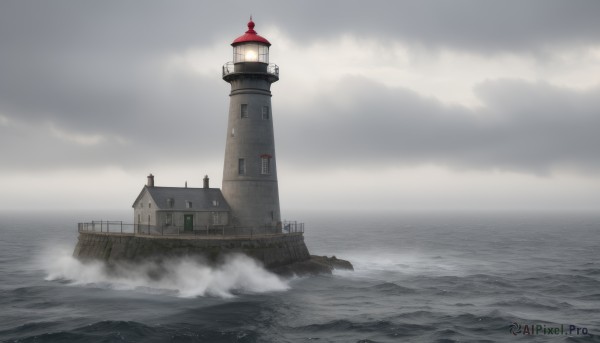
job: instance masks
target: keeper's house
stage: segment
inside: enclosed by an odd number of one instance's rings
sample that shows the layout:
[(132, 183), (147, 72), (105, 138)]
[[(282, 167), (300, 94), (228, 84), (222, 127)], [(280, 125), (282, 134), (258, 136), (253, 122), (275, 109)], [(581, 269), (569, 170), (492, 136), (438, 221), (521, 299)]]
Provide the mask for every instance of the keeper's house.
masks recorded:
[(151, 173), (148, 177), (148, 181), (133, 204), (135, 225), (137, 233), (178, 233), (200, 231), (208, 232), (213, 231), (220, 231), (229, 224), (230, 216), (230, 207), (224, 198), (220, 189), (216, 188), (209, 188), (209, 179), (205, 175), (203, 188), (174, 187), (154, 187), (154, 177)]

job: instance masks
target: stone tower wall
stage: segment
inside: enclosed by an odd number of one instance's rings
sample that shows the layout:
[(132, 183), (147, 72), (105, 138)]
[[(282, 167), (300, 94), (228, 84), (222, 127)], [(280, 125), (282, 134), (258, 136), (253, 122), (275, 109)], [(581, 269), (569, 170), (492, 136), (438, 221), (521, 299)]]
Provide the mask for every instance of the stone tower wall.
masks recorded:
[[(232, 210), (231, 224), (239, 226), (252, 227), (277, 226), (281, 221), (277, 175), (277, 163), (275, 148), (270, 86), (272, 81), (266, 74), (242, 72), (235, 77), (226, 79), (231, 85), (229, 114), (224, 165), (222, 191), (224, 196)], [(270, 174), (261, 174), (261, 160), (263, 156), (270, 156)], [(240, 175), (239, 168), (239, 159), (245, 159), (245, 172)], [(242, 116), (242, 104), (247, 105), (247, 117)], [(268, 117), (263, 117), (263, 107), (268, 107)]]

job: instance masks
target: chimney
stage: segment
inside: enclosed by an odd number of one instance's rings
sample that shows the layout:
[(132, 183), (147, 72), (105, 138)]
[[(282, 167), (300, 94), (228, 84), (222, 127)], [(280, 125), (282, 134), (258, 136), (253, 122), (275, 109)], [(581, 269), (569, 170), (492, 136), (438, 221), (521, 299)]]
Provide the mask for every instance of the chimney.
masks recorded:
[(204, 189), (208, 189), (209, 187), (209, 179), (207, 175), (205, 175), (205, 177), (203, 179), (203, 187)]
[(150, 173), (147, 177), (147, 186), (150, 187), (154, 187), (154, 176), (151, 174)]
[(185, 181), (185, 188), (187, 188), (187, 181)]

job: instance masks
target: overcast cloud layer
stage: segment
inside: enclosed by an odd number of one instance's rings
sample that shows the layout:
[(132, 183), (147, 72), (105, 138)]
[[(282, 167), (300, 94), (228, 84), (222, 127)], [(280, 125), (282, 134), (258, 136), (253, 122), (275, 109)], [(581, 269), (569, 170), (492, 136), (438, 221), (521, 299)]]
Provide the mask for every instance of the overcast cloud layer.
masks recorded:
[(229, 86), (221, 80), (220, 66), (231, 59), (230, 41), (244, 32), (248, 16), (253, 13), (257, 31), (272, 41), (271, 60), (281, 66), (281, 81), (273, 85), (273, 102), (279, 164), (298, 170), (364, 170), (434, 165), (453, 170), (502, 171), (536, 175), (554, 175), (563, 170), (582, 175), (598, 175), (600, 138), (600, 1), (538, 1), (516, 2), (482, 1), (426, 1), (384, 2), (345, 1), (284, 3), (272, 1), (202, 3), (196, 1), (160, 2), (2, 1), (0, 7), (0, 172), (7, 176), (22, 172), (61, 170), (80, 171), (109, 166), (127, 170), (153, 170), (158, 164), (183, 165), (192, 156), (198, 160), (220, 165), (224, 148)]

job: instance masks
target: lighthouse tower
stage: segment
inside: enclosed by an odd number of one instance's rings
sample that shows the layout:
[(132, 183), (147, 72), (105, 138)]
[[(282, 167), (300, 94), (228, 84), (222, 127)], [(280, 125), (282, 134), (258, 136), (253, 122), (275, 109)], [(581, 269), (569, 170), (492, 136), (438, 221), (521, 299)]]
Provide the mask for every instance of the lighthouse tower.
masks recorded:
[(229, 113), (223, 175), (222, 192), (231, 209), (231, 225), (247, 228), (271, 228), (276, 231), (281, 230), (281, 221), (276, 164), (273, 119), (271, 103), (271, 84), (279, 80), (279, 70), (277, 66), (269, 63), (269, 41), (256, 33), (254, 23), (250, 17), (247, 32), (233, 41), (233, 61), (223, 65), (223, 79), (231, 85)]

